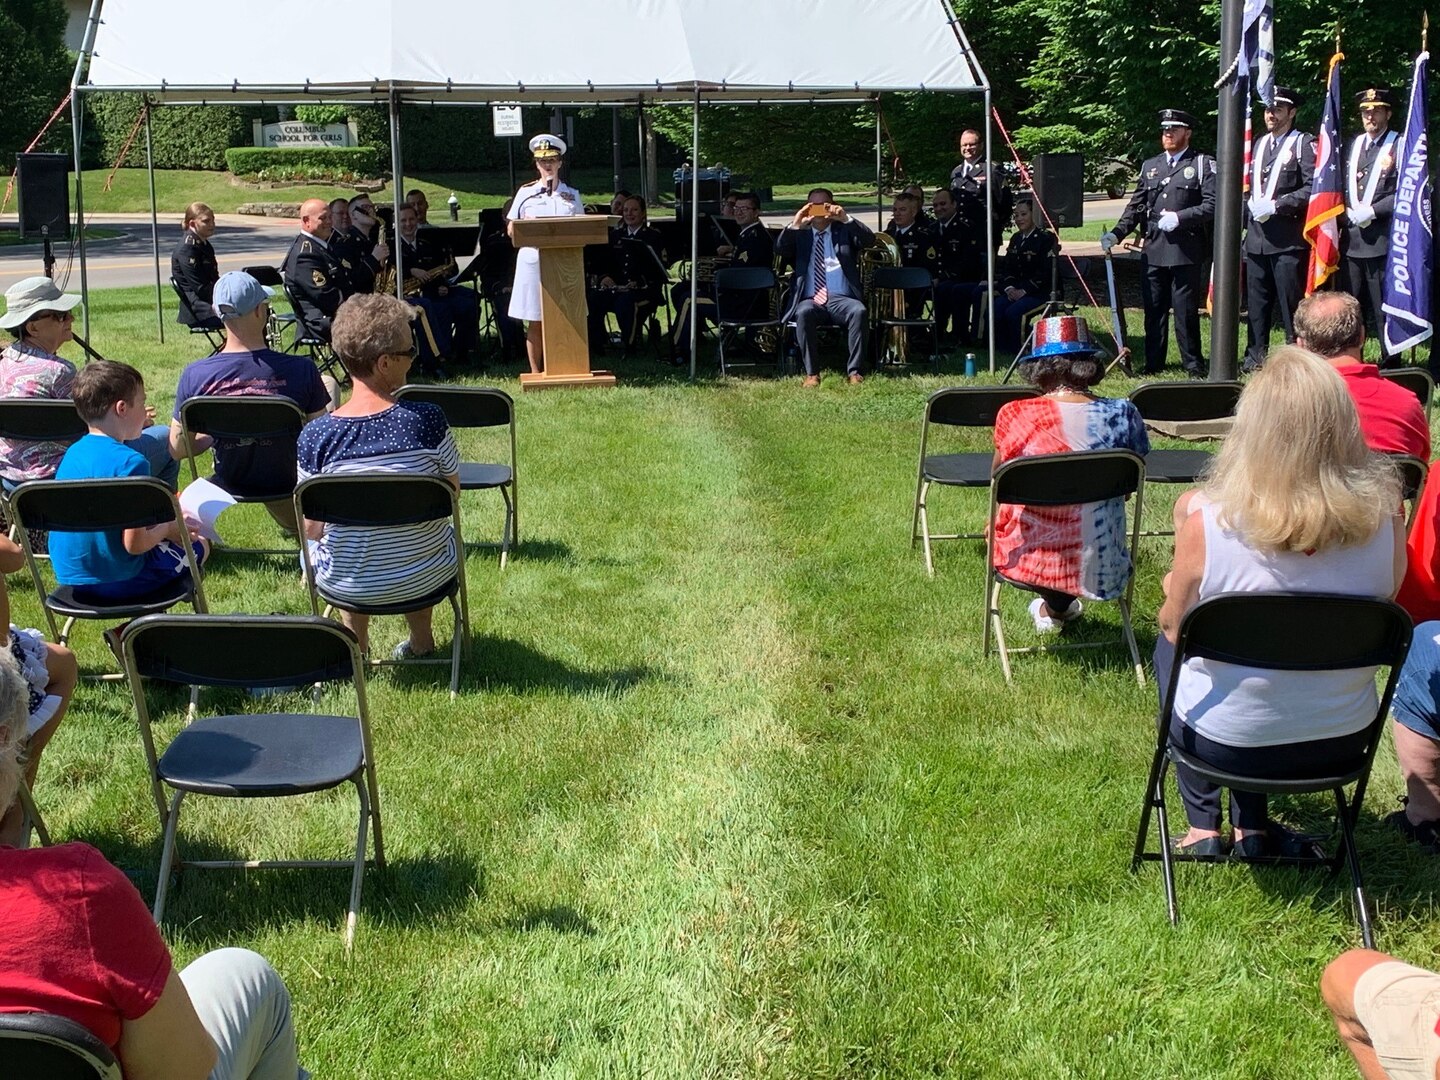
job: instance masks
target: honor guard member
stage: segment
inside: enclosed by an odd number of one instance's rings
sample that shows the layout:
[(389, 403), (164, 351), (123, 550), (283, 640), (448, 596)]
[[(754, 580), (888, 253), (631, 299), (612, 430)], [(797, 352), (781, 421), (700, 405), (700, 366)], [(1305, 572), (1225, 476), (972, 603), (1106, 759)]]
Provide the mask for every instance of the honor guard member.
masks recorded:
[(669, 264), (662, 234), (647, 223), (647, 210), (643, 199), (632, 195), (622, 206), (622, 224), (611, 230), (607, 254), (602, 260), (599, 281), (589, 297), (591, 343), (603, 342), (606, 338), (605, 315), (614, 311), (618, 323), (623, 347), (627, 352), (633, 347), (638, 327), (664, 300), (662, 289), (667, 277), (666, 269)]
[(1261, 366), (1269, 346), (1270, 333), (1277, 324), (1282, 325), (1286, 343), (1294, 343), (1293, 314), (1304, 293), (1304, 279), (1310, 247), (1302, 234), (1314, 173), (1314, 137), (1294, 129), (1293, 124), (1300, 97), (1292, 88), (1276, 87), (1273, 104), (1264, 108), (1266, 132), (1253, 143), (1250, 176), (1250, 197), (1245, 209), (1246, 233), (1243, 246), (1247, 283), (1248, 339), (1242, 371), (1253, 372)]
[(1397, 134), (1388, 128), (1395, 103), (1394, 93), (1388, 86), (1373, 86), (1356, 95), (1364, 131), (1355, 137), (1342, 164), (1345, 171), (1345, 214), (1341, 221), (1341, 279), (1345, 290), (1359, 299), (1368, 334), (1381, 343), (1380, 367), (1397, 367), (1400, 361), (1384, 352), (1382, 300), (1384, 273), (1397, 180)]
[(330, 246), (333, 230), (328, 205), (322, 199), (309, 199), (301, 205), (301, 231), (292, 243), (282, 268), (287, 289), (295, 304), (297, 317), (297, 338), (308, 332), (329, 342), (332, 319), (341, 303), (351, 293), (349, 261)]
[(177, 314), (177, 322), (187, 326), (216, 330), (222, 329), (223, 325), (212, 304), (213, 288), (219, 277), (218, 264), (210, 239), (216, 228), (214, 213), (208, 205), (196, 201), (186, 208), (184, 219), (184, 235), (172, 254), (171, 275), (175, 288), (181, 293), (183, 300)]
[(447, 377), (441, 365), (442, 358), (461, 364), (467, 361), (478, 337), (478, 310), (475, 293), (466, 287), (448, 285), (448, 279), (456, 269), (454, 261), (431, 237), (436, 230), (420, 230), (416, 209), (406, 202), (399, 209), (398, 243), (402, 246), (402, 261), (407, 279), (405, 292), (410, 303), (420, 308), (424, 314), (423, 326), (417, 335), (421, 348), (420, 360), (423, 371), (435, 377)]
[[(992, 193), (996, 241), (1012, 214), (1013, 198), (1002, 171), (982, 157), (982, 140), (979, 131), (967, 130), (960, 135), (959, 145), (962, 161), (951, 171), (950, 184), (951, 189), (975, 197), (983, 209), (987, 184)], [(983, 248), (983, 212), (980, 218), (982, 250)]]
[[(939, 270), (939, 252), (937, 235), (932, 225), (921, 219), (921, 198), (908, 189), (895, 194), (892, 204), (892, 219), (883, 231), (895, 240), (900, 256), (900, 264), (905, 267), (918, 267), (926, 269), (933, 279)], [(920, 317), (926, 298), (926, 289), (910, 289), (906, 295), (906, 319), (916, 319)]]
[(1134, 193), (1116, 225), (1099, 238), (1105, 253), (1133, 230), (1144, 239), (1145, 329), (1145, 375), (1162, 371), (1167, 350), (1169, 313), (1175, 314), (1175, 335), (1183, 369), (1194, 377), (1202, 376), (1199, 305), (1204, 293), (1203, 269), (1210, 246), (1210, 234), (1215, 208), (1214, 159), (1189, 147), (1194, 118), (1182, 109), (1166, 109), (1159, 112), (1163, 153), (1143, 162)]
[(1016, 201), (1013, 213), (1015, 231), (1010, 237), (1005, 255), (997, 267), (1000, 282), (992, 298), (992, 316), (995, 320), (996, 348), (1018, 354), (1022, 344), (1020, 329), (1026, 315), (1045, 306), (1053, 276), (1052, 261), (1059, 254), (1059, 243), (1054, 233), (1039, 226), (1036, 220), (1033, 200), (1026, 195)]
[[(729, 259), (729, 267), (774, 269), (774, 242), (768, 230), (760, 221), (761, 203), (757, 194), (747, 192), (736, 194), (730, 211), (737, 233), (734, 243), (716, 246), (716, 256)], [(676, 311), (672, 341), (672, 354), (677, 365), (689, 366), (691, 304), (689, 280), (682, 280), (671, 289), (671, 302)], [(747, 319), (769, 317), (769, 296), (762, 292), (728, 293), (721, 310), (725, 318)], [(717, 299), (713, 286), (697, 282), (700, 292), (697, 308), (703, 323), (714, 322)]]
[(935, 285), (935, 317), (942, 344), (971, 344), (974, 339), (974, 304), (977, 294), (984, 289), (980, 282), (983, 272), (972, 278), (966, 274), (975, 261), (971, 252), (975, 240), (967, 222), (960, 212), (954, 193), (942, 187), (933, 194), (931, 203), (938, 256), (938, 270)]

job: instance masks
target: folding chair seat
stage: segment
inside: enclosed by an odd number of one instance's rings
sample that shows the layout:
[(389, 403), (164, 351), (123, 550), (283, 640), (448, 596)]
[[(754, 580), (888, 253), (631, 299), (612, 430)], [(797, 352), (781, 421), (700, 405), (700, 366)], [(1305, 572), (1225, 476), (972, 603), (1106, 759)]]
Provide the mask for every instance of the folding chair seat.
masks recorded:
[[(60, 585), (47, 593), (29, 539), (29, 529), (51, 532), (89, 532), (150, 527), (175, 521), (186, 536), (184, 521), (174, 493), (154, 477), (35, 481), (24, 483), (12, 493), (11, 506), (20, 527), (20, 538), (37, 594), (41, 599), (52, 639), (66, 645), (71, 628), (77, 619), (121, 621), (168, 610), (178, 603), (189, 603), (197, 613), (206, 611), (203, 587), (190, 544), (183, 545), (190, 575), (147, 595), (112, 604), (88, 604), (76, 598), (73, 587)], [(56, 625), (56, 615), (66, 619), (62, 629)]]
[[(721, 376), (727, 374), (726, 341), (740, 332), (765, 328), (782, 328), (783, 320), (777, 315), (769, 315), (770, 310), (779, 311), (776, 301), (777, 280), (773, 270), (768, 267), (727, 267), (716, 271), (714, 281), (716, 293), (715, 313), (718, 330), (718, 357)], [(726, 294), (748, 294), (751, 298), (763, 294), (767, 300), (767, 314), (756, 318), (722, 316)], [(782, 363), (780, 343), (781, 333), (775, 334), (776, 350), (774, 361), (778, 368)]]
[[(1145, 421), (1186, 422), (1217, 420), (1233, 416), (1243, 387), (1238, 381), (1220, 382), (1159, 382), (1142, 384), (1129, 394), (1129, 399)], [(1201, 448), (1170, 449), (1159, 448), (1150, 450), (1145, 459), (1147, 483), (1194, 484), (1212, 459), (1212, 451)], [(1173, 529), (1142, 532), (1142, 535), (1173, 535)]]
[(921, 434), (918, 475), (912, 521), (912, 550), (918, 538), (922, 538), (927, 574), (933, 576), (932, 542), (937, 540), (982, 539), (985, 533), (932, 533), (929, 526), (927, 500), (931, 485), (977, 488), (990, 486), (994, 448), (985, 451), (932, 455), (928, 454), (931, 424), (959, 428), (991, 428), (999, 409), (1009, 402), (1038, 396), (1034, 389), (1026, 387), (947, 387), (935, 392), (927, 399)]
[[(1406, 612), (1390, 600), (1330, 594), (1231, 593), (1205, 598), (1187, 613), (1179, 628), (1174, 663), (1157, 718), (1157, 742), (1147, 782), (1131, 866), (1134, 873), (1142, 861), (1161, 861), (1169, 919), (1174, 926), (1179, 922), (1173, 867), (1175, 861), (1210, 861), (1214, 859), (1171, 851), (1164, 782), (1169, 765), (1186, 766), (1204, 779), (1228, 789), (1267, 794), (1304, 794), (1328, 791), (1334, 795), (1339, 843), (1334, 855), (1244, 857), (1232, 855), (1231, 860), (1303, 866), (1325, 866), (1337, 874), (1343, 861), (1350, 870), (1357, 919), (1366, 948), (1375, 947), (1353, 832), (1362, 804), (1376, 750), (1384, 732), (1390, 704), (1411, 641), (1412, 625)], [(1375, 667), (1389, 667), (1375, 716), (1369, 725), (1363, 751), (1350, 761), (1336, 764), (1310, 775), (1284, 779), (1248, 776), (1216, 768), (1171, 742), (1169, 734), (1179, 676), (1186, 662), (1195, 658), (1275, 671), (1322, 672)], [(1152, 810), (1158, 824), (1158, 851), (1146, 850)], [(1344, 789), (1353, 783), (1355, 791), (1348, 801)]]
[(462, 387), (409, 384), (396, 391), (396, 398), (427, 402), (441, 407), (451, 428), (475, 428), (507, 427), (509, 431), (509, 463), (462, 462), (459, 470), (460, 490), (499, 490), (506, 510), (500, 545), (500, 569), (505, 568), (510, 550), (518, 544), (518, 505), (516, 435), (513, 399), (503, 390), (487, 387)]
[(1380, 370), (1380, 376), (1398, 384), (1413, 392), (1424, 408), (1427, 423), (1431, 415), (1435, 383), (1433, 378), (1425, 368), (1415, 367), (1403, 367), (1394, 369)]
[(881, 314), (874, 318), (870, 329), (873, 339), (872, 352), (878, 363), (885, 352), (882, 346), (885, 334), (892, 329), (899, 329), (908, 334), (911, 328), (928, 329), (931, 343), (930, 363), (938, 371), (939, 364), (938, 336), (934, 314), (934, 280), (929, 270), (923, 267), (881, 266), (874, 269), (871, 280), (871, 290), (892, 295), (880, 297), (878, 310), (883, 312), (889, 308), (894, 294), (900, 292), (906, 294), (907, 302), (910, 292), (923, 291), (931, 314), (929, 318), (923, 317), (924, 308), (920, 309), (922, 317), (911, 318), (904, 314)]
[(1128, 450), (1099, 450), (1073, 453), (1022, 457), (1003, 463), (994, 473), (986, 537), (986, 597), (982, 655), (989, 656), (992, 631), (1007, 684), (1011, 681), (1011, 654), (1097, 647), (1114, 642), (1057, 643), (1017, 649), (1007, 648), (1000, 606), (1002, 586), (1007, 583), (1022, 589), (1026, 586), (994, 570), (994, 539), (999, 506), (1011, 504), (1052, 507), (1075, 506), (1134, 496), (1128, 550), (1131, 570), (1124, 593), (1116, 599), (1121, 615), (1123, 640), (1130, 652), (1137, 681), (1144, 686), (1144, 670), (1132, 627), (1131, 612), (1145, 475), (1143, 458)]
[(224, 331), (204, 325), (201, 319), (195, 311), (184, 291), (175, 277), (170, 276), (170, 284), (178, 299), (181, 310), (192, 320), (187, 325), (191, 336), (199, 335), (205, 336), (211, 347), (212, 356), (224, 344)]
[(40, 1012), (0, 1013), (0, 1058), (5, 1064), (5, 1075), (50, 1080), (123, 1080), (119, 1062), (105, 1044), (85, 1027), (67, 1018)]
[[(380, 806), (362, 660), (354, 633), (339, 624), (313, 616), (148, 616), (129, 625), (122, 638), (122, 648), (148, 767), (152, 796), (165, 832), (153, 915), (158, 923), (163, 919), (172, 866), (205, 868), (350, 867), (353, 875), (345, 934), (346, 948), (353, 942), (366, 862), (367, 831), (373, 831), (376, 866), (384, 867)], [(360, 808), (353, 860), (220, 860), (185, 862), (177, 857), (177, 833), (181, 804), (188, 794), (244, 799), (289, 797), (328, 790), (353, 783)], [(351, 682), (357, 707), (354, 715), (267, 712), (204, 716), (185, 726), (157, 753), (146, 679), (180, 683), (192, 687), (284, 689), (313, 684)]]
[[(200, 396), (188, 399), (182, 404), (179, 415), (189, 468), (193, 479), (199, 478), (195, 435), (205, 435), (216, 439), (251, 440), (285, 439), (293, 447), (305, 422), (304, 413), (292, 399), (276, 395)], [(293, 499), (295, 477), (292, 451), (292, 469), (286, 483), (267, 489), (226, 490), (239, 503), (262, 503)], [(250, 554), (294, 554), (297, 548), (245, 548), (216, 546), (217, 551)]]
[[(285, 313), (277, 310), (272, 304), (265, 331), (266, 344), (273, 350), (284, 351), (284, 333), (296, 324), (296, 315), (292, 312)], [(284, 292), (284, 280), (279, 268), (267, 265), (257, 265), (243, 268), (244, 272), (256, 279), (261, 284)]]
[(371, 659), (370, 664), (451, 664), (450, 694), (453, 699), (458, 691), (460, 656), (468, 647), (469, 629), (463, 541), (457, 492), (444, 478), (372, 472), (315, 475), (299, 485), (295, 492), (296, 516), (302, 527), (306, 520), (332, 525), (380, 528), (415, 524), (449, 518), (453, 527), (457, 559), (454, 575), (431, 593), (403, 603), (362, 604), (335, 596), (316, 580), (309, 544), (302, 544), (301, 551), (312, 611), (320, 615), (320, 600), (326, 602), (325, 614), (335, 609), (366, 615), (391, 615), (423, 610), (447, 600), (455, 617), (450, 660), (428, 657), (378, 661)]

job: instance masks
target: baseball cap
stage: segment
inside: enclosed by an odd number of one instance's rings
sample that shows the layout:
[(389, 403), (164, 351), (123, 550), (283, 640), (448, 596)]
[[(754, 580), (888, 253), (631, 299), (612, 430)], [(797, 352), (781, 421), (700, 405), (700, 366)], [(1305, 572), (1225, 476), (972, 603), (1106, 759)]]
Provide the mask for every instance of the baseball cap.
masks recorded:
[(249, 314), (274, 295), (274, 290), (260, 284), (254, 277), (242, 271), (231, 271), (221, 276), (214, 287), (212, 303), (221, 319)]

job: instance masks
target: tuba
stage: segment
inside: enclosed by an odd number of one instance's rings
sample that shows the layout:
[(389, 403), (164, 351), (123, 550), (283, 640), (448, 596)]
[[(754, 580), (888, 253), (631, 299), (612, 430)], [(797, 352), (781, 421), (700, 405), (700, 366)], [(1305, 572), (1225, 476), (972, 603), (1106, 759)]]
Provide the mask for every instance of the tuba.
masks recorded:
[[(860, 267), (863, 292), (866, 298), (867, 316), (873, 327), (884, 314), (885, 297), (871, 285), (875, 267), (898, 267), (901, 262), (899, 246), (893, 237), (883, 232), (875, 232), (875, 244), (860, 252)], [(878, 347), (877, 362), (908, 363), (908, 336), (906, 326), (893, 326)], [(889, 317), (903, 319), (905, 315), (905, 295), (903, 290), (889, 290)]]

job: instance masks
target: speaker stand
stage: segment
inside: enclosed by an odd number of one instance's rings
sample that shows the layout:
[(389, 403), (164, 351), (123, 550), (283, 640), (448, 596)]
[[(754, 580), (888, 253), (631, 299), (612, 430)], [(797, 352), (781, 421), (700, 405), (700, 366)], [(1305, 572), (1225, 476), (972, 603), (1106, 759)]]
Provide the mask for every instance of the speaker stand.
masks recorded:
[(48, 226), (42, 227), (44, 277), (53, 278), (53, 272), (56, 260), (52, 248)]

